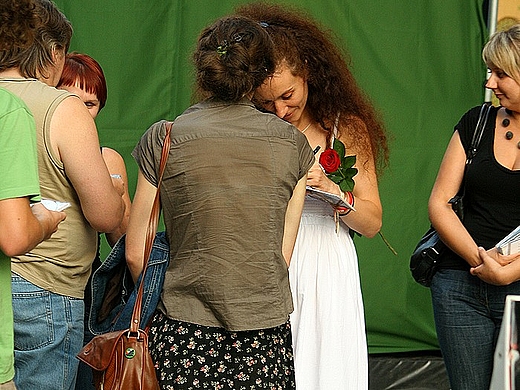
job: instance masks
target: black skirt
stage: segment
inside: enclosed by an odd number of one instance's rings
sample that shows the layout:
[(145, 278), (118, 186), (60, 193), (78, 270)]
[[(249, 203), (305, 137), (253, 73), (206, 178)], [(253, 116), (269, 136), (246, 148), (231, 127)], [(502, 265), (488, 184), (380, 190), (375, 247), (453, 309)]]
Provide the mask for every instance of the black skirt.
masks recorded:
[(289, 321), (282, 325), (273, 328), (249, 331), (229, 332), (222, 328), (204, 326), (170, 319), (161, 313), (156, 311), (150, 326), (149, 335), (150, 353), (154, 361), (157, 375), (162, 390), (199, 389), (219, 389), (250, 390), (257, 389), (286, 390), (295, 389), (293, 354), (291, 340), (291, 330)]

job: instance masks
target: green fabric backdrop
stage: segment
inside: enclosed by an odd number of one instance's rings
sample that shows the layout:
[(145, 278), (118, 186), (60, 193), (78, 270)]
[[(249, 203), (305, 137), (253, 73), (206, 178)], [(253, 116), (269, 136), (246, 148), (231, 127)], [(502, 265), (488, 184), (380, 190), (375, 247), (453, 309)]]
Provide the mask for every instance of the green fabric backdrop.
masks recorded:
[[(396, 352), (438, 349), (433, 323), (429, 290), (414, 283), (408, 271), (409, 255), (428, 225), (427, 200), (443, 153), (455, 123), (466, 110), (482, 101), (485, 68), (479, 56), (487, 35), (481, 0), (402, 0), (398, 1), (340, 0), (300, 0), (283, 2), (298, 5), (336, 33), (339, 44), (348, 49), (354, 74), (383, 116), (391, 137), (391, 164), (381, 180), (380, 190), (384, 209), (383, 233), (399, 254), (393, 255), (380, 238), (356, 238), (358, 249), (365, 305), (369, 347), (371, 353)], [(71, 49), (90, 54), (100, 62), (106, 74), (109, 92), (107, 104), (97, 120), (101, 143), (117, 149), (125, 158), (129, 175), (131, 195), (135, 188), (137, 168), (129, 153), (148, 126), (159, 119), (172, 119), (190, 105), (192, 74), (190, 58), (199, 30), (215, 19), (231, 12), (236, 5), (246, 1), (211, 0), (55, 0), (57, 4), (72, 22), (75, 30)], [(108, 250), (104, 243), (103, 254)]]

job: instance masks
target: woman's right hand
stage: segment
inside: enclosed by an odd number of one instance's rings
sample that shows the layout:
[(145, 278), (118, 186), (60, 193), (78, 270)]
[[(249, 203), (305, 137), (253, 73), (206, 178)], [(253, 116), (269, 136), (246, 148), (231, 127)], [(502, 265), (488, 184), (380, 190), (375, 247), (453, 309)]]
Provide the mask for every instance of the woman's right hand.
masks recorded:
[(317, 158), (316, 160), (308, 172), (307, 179), (307, 185), (325, 192), (332, 193), (340, 196), (339, 187), (333, 181), (328, 178), (319, 163)]
[(122, 196), (125, 194), (125, 187), (123, 179), (121, 175), (119, 174), (111, 174), (112, 184), (117, 192)]

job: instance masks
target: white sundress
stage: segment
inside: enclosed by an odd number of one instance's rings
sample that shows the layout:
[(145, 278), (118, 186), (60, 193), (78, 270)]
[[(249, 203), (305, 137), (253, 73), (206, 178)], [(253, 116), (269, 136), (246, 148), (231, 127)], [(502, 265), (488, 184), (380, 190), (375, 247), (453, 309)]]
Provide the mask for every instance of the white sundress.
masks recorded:
[(294, 306), (294, 311), (290, 317), (292, 329), (294, 353), (296, 384), (297, 390), (368, 390), (368, 357), (363, 306), (357, 255), (348, 227), (342, 221), (337, 234), (331, 206), (324, 202), (307, 196), (294, 251), (289, 269), (290, 280)]

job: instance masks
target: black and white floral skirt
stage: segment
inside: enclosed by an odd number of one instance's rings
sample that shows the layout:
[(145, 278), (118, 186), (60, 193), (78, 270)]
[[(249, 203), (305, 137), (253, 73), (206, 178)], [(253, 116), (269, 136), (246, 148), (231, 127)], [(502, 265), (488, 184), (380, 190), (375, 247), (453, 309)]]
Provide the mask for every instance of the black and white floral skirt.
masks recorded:
[(162, 390), (213, 389), (252, 390), (256, 389), (287, 390), (295, 389), (293, 354), (291, 340), (291, 330), (289, 322), (274, 328), (250, 331), (230, 332), (222, 328), (204, 326), (170, 319), (161, 313), (156, 312), (151, 322), (149, 333), (150, 352), (155, 365), (160, 385)]

